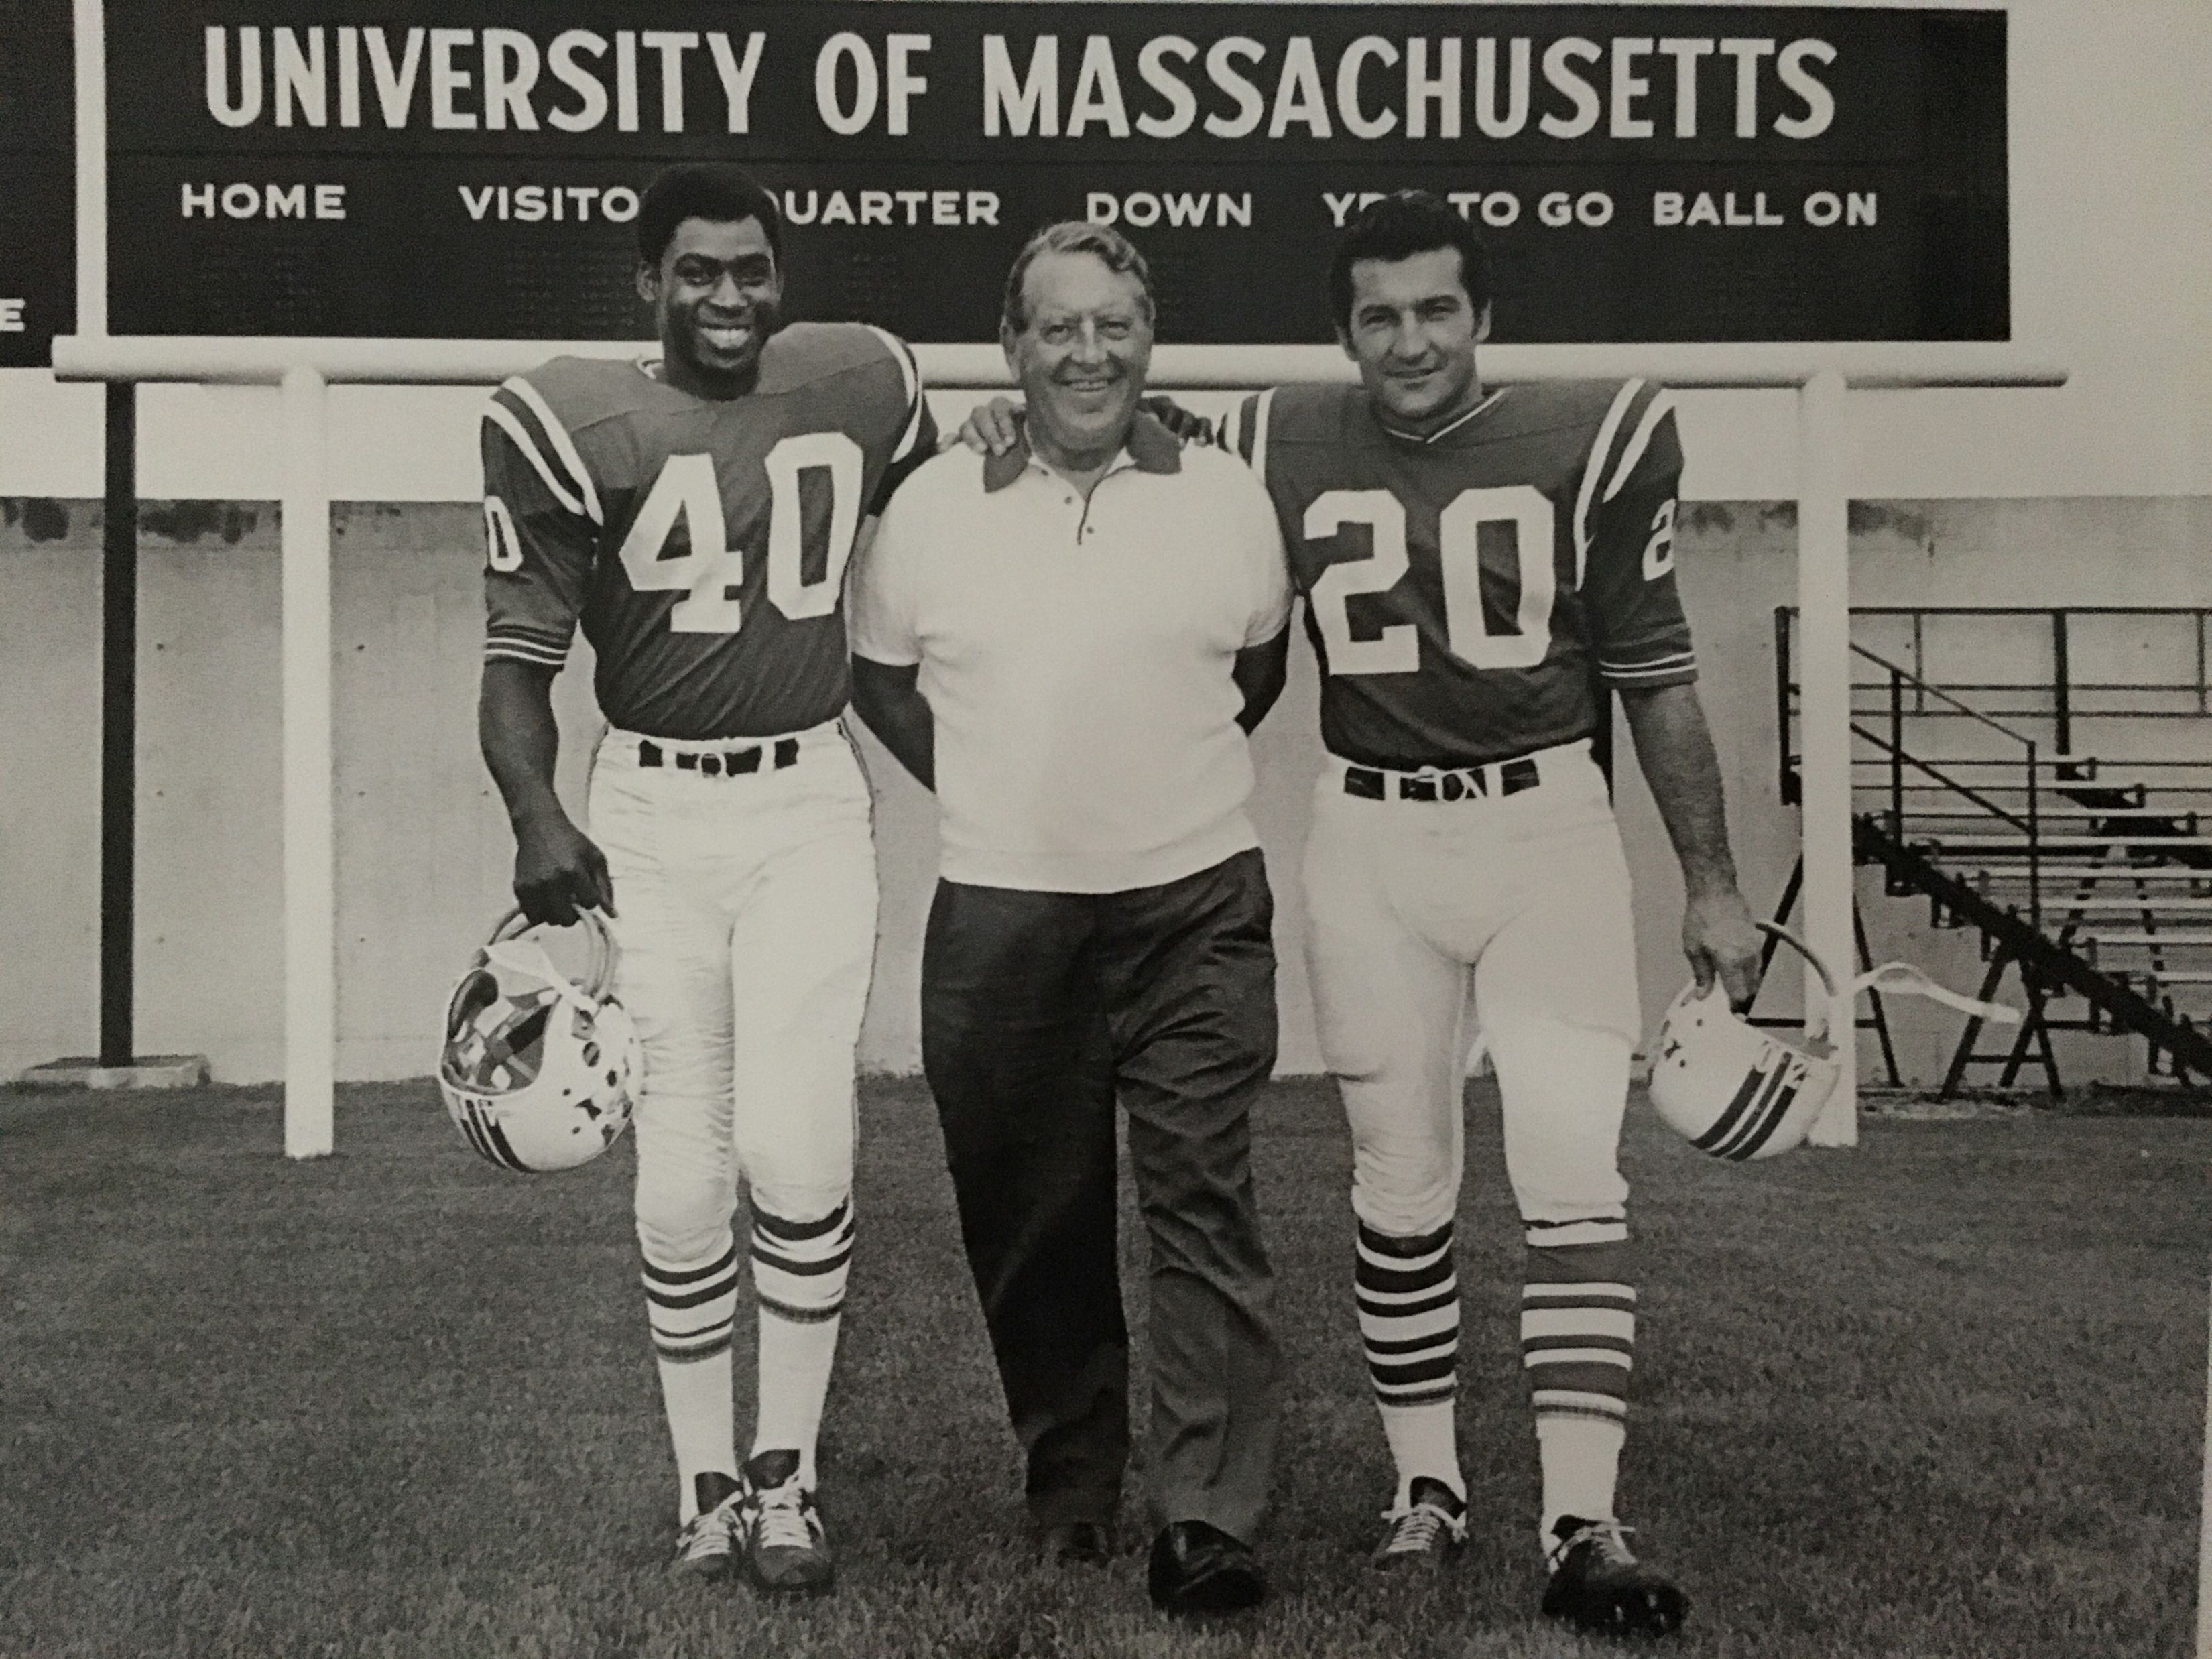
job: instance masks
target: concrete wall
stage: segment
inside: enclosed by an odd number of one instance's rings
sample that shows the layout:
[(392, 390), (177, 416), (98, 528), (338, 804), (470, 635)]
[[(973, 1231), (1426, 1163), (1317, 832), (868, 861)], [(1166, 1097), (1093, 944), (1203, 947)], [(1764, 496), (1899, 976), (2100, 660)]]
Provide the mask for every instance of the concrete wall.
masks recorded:
[[(340, 1075), (420, 1075), (432, 1066), (441, 1001), (468, 949), (505, 900), (512, 849), (503, 815), (475, 752), (472, 708), (481, 624), (478, 514), (467, 505), (343, 503), (334, 515)], [(137, 921), (139, 1050), (207, 1052), (224, 1079), (270, 1079), (282, 1069), (282, 972), (277, 518), (268, 501), (149, 503), (142, 539)], [(14, 497), (0, 502), (0, 1074), (94, 1046), (97, 1030), (100, 507), (94, 502)], [(2212, 498), (2177, 497), (1887, 502), (1854, 511), (1854, 598), (1858, 604), (2212, 604)], [(1704, 692), (1722, 751), (1744, 886), (1758, 908), (1771, 908), (1796, 854), (1796, 816), (1776, 799), (1771, 609), (1796, 597), (1792, 507), (1702, 501), (1686, 505), (1679, 563), (1705, 665)], [(880, 1070), (915, 1066), (919, 941), (937, 854), (933, 803), (871, 742), (884, 899), (876, 987), (864, 1041), (864, 1064)], [(1317, 751), (1311, 657), (1301, 644), (1285, 702), (1258, 733), (1259, 819), (1279, 900), (1285, 1070), (1316, 1068), (1298, 937), (1298, 866)], [(1638, 951), (1649, 1017), (1680, 988), (1680, 884), (1650, 799), (1628, 762), (1619, 799), (1638, 894)], [(1876, 952), (1917, 959), (1953, 983), (1971, 988), (1980, 965), (1960, 935), (1927, 933), (1919, 906), (1882, 898), (1869, 877), (1862, 893)], [(594, 717), (580, 661), (557, 682), (564, 726), (563, 792), (578, 802)], [(1957, 1018), (1907, 1002), (1895, 1007), (1908, 1071), (1939, 1073)], [(2126, 1042), (2077, 1038), (2063, 1057), (2075, 1075), (2126, 1075), (2136, 1060)], [(2011, 673), (2039, 661), (2039, 637), (2027, 632), (1996, 647)], [(2116, 635), (2084, 651), (2140, 656), (2152, 646)], [(2162, 740), (2205, 744), (2204, 727), (2177, 724)]]

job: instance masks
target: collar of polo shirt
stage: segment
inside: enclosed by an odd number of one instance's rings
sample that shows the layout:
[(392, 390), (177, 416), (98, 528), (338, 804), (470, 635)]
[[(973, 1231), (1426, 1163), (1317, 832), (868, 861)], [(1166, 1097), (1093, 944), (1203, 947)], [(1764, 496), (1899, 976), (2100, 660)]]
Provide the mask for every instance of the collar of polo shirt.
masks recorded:
[[(1164, 424), (1149, 414), (1139, 411), (1133, 421), (1122, 450), (1139, 470), (1158, 474), (1170, 474), (1181, 471), (1181, 443)], [(1026, 470), (1032, 457), (1026, 439), (1025, 426), (1018, 422), (1015, 445), (1003, 453), (986, 456), (983, 467), (983, 483), (986, 493), (1000, 491), (1014, 483)]]

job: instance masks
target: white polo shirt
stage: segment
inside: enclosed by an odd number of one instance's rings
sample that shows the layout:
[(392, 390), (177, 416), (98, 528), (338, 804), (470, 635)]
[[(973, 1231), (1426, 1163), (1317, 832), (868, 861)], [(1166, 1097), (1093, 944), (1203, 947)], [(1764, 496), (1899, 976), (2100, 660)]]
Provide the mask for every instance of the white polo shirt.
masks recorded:
[(1140, 416), (1122, 453), (1085, 501), (1076, 489), (1022, 447), (988, 459), (957, 447), (923, 465), (896, 491), (854, 575), (847, 609), (855, 654), (883, 665), (920, 665), (918, 687), (933, 710), (944, 878), (963, 884), (1043, 891), (1110, 892), (1176, 881), (1258, 843), (1244, 807), (1255, 780), (1231, 668), (1237, 653), (1279, 635), (1289, 620), (1290, 590), (1279, 530), (1264, 486), (1239, 459), (1206, 447), (1184, 450), (1151, 417)]

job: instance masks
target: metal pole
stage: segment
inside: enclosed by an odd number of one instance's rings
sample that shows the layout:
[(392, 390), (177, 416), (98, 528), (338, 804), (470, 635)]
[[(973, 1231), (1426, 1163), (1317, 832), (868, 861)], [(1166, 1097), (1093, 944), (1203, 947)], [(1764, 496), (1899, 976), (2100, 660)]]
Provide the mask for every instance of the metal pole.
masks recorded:
[(136, 386), (122, 381), (105, 387), (105, 471), (102, 598), (102, 740), (100, 812), (100, 1007), (99, 1065), (127, 1068), (134, 1060), (134, 883), (138, 506), (136, 479)]
[(2058, 756), (2062, 763), (2072, 756), (2069, 646), (2067, 616), (2063, 610), (2052, 611), (2055, 734)]
[(285, 1152), (294, 1159), (327, 1155), (334, 1147), (335, 957), (330, 504), (326, 473), (326, 382), (313, 368), (295, 368), (283, 379), (282, 622), (283, 774), (285, 958)]
[[(1799, 670), (1804, 921), (1807, 940), (1814, 953), (1838, 969), (1838, 983), (1848, 983), (1854, 948), (1849, 556), (1844, 379), (1832, 368), (1812, 375), (1800, 392), (1798, 432)], [(1836, 1091), (1810, 1133), (1811, 1143), (1826, 1146), (1851, 1146), (1857, 1143), (1856, 1009), (1850, 1000), (1828, 1001), (1820, 979), (1808, 964), (1803, 998), (1809, 1016), (1824, 1006), (1841, 1074)]]

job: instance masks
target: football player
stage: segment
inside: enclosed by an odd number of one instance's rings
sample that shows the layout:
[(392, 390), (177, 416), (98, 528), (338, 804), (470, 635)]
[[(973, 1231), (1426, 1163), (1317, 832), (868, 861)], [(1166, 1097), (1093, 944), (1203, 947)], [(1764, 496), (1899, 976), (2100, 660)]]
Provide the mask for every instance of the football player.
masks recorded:
[[(641, 198), (635, 287), (655, 316), (661, 356), (647, 362), (557, 358), (495, 391), (483, 422), (489, 617), (479, 718), (482, 748), (514, 828), (516, 898), (532, 920), (561, 923), (594, 906), (608, 915), (622, 952), (616, 989), (643, 1041), (635, 1203), (647, 1316), (678, 1478), (678, 1567), (707, 1575), (743, 1570), (763, 1590), (819, 1592), (831, 1584), (833, 1564), (814, 1495), (816, 1447), (854, 1240), (854, 1050), (871, 974), (878, 900), (867, 783), (839, 720), (850, 690), (841, 581), (858, 532), (898, 480), (934, 452), (935, 434), (911, 352), (890, 334), (858, 325), (781, 325), (781, 228), (773, 197), (733, 167), (687, 164), (663, 172)], [(595, 752), (586, 836), (556, 799), (550, 685), (579, 624), (596, 651), (595, 694), (611, 727)], [(750, 1267), (757, 1311), (757, 1419), (748, 1456), (736, 1455), (732, 1346), (742, 1269), (732, 1224), (741, 1178), (750, 1197)]]
[(1275, 502), (1321, 669), (1324, 769), (1304, 866), (1309, 959), (1324, 1061), (1338, 1079), (1353, 1137), (1358, 1322), (1398, 1480), (1377, 1561), (1436, 1560), (1464, 1539), (1466, 1499), (1452, 1409), (1460, 1320), (1452, 1237), (1462, 1166), (1462, 1095), (1473, 1020), (1500, 1080), (1505, 1167), (1526, 1230), (1521, 1334), (1540, 1458), (1546, 1613), (1617, 1634), (1670, 1632), (1686, 1610), (1680, 1589), (1630, 1552), (1614, 1507), (1638, 1297), (1617, 1151), (1639, 1016), (1629, 880), (1604, 775), (1593, 755), (1616, 693), (1687, 886), (1682, 944), (1701, 988), (1718, 977), (1739, 1006), (1755, 991), (1759, 939), (1733, 871), (1716, 755), (1695, 689), (1695, 659), (1673, 571), (1680, 452), (1671, 397), (1641, 380), (1486, 388), (1476, 360), (1491, 324), (1486, 252), (1470, 224), (1431, 194), (1406, 191), (1371, 203), (1343, 234), (1328, 276), (1334, 325), (1360, 385), (1285, 387), (1244, 399), (1230, 421), (1229, 441), (1262, 474)]

